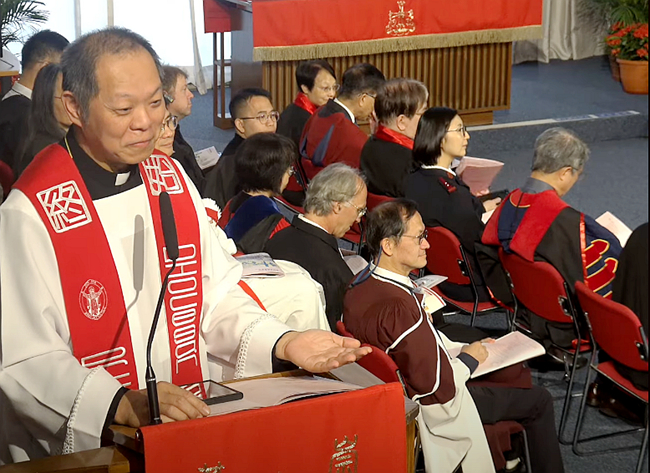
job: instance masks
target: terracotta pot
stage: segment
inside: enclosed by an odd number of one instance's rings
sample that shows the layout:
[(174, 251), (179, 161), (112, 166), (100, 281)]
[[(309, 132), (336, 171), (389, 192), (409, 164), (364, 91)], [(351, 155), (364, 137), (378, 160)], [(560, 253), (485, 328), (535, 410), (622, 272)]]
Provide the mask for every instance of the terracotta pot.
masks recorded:
[(648, 94), (648, 60), (641, 60), (633, 61), (629, 60), (617, 59), (620, 69), (621, 82), (622, 82), (625, 92), (632, 94)]
[(620, 69), (619, 65), (616, 61), (616, 60), (617, 59), (610, 55), (608, 57), (612, 77), (615, 81), (619, 82), (621, 81), (620, 74)]

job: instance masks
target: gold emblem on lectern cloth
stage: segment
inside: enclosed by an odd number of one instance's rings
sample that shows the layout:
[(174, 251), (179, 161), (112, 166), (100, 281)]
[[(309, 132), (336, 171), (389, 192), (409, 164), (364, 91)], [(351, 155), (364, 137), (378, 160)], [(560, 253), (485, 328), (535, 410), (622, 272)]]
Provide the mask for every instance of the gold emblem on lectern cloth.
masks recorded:
[(335, 452), (332, 456), (330, 463), (329, 473), (357, 473), (357, 465), (358, 455), (355, 449), (359, 437), (355, 434), (354, 438), (354, 442), (350, 442), (347, 436), (345, 436), (343, 441), (339, 443), (337, 438), (334, 442)]
[(416, 31), (416, 26), (414, 20), (414, 13), (413, 8), (406, 13), (403, 6), (407, 3), (403, 0), (397, 2), (400, 11), (395, 12), (389, 11), (389, 22), (386, 26), (386, 34), (393, 36), (405, 36)]
[(217, 466), (212, 467), (208, 467), (206, 462), (205, 464), (204, 462), (204, 466), (197, 469), (200, 473), (218, 473), (227, 468), (220, 463), (222, 462), (218, 462)]

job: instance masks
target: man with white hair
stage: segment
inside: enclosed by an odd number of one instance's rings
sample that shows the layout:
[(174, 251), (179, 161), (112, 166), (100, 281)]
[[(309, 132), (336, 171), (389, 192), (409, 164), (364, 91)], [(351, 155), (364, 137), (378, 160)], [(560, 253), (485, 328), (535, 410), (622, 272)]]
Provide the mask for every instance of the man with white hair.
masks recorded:
[(336, 330), (336, 321), (340, 320), (346, 287), (354, 275), (344, 260), (338, 247), (337, 238), (342, 238), (356, 220), (357, 223), (366, 212), (367, 188), (363, 177), (358, 170), (337, 162), (329, 166), (315, 176), (308, 188), (304, 205), (305, 213), (294, 218), (291, 226), (279, 232), (267, 242), (265, 249), (273, 258), (295, 262), (307, 270), (313, 278), (323, 286), (326, 300), (326, 314), (332, 330)]

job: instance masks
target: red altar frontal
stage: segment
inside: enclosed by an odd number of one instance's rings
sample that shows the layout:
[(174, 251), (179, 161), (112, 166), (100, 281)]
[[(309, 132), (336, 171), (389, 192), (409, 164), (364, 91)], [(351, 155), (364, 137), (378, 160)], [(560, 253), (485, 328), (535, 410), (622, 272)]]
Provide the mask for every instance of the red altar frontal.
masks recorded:
[(438, 0), (259, 0), (248, 2), (236, 0), (204, 0), (206, 32), (232, 31), (232, 91), (251, 86), (261, 86), (271, 91), (276, 108), (281, 110), (292, 101), (298, 90), (293, 76), (300, 60), (323, 58), (331, 63), (339, 77), (346, 68), (358, 62), (370, 62), (382, 70), (387, 77), (410, 77), (423, 81), (430, 90), (430, 105), (447, 106), (458, 109), (470, 124), (491, 123), (493, 111), (509, 108), (512, 59), (512, 41), (541, 38), (542, 0), (457, 0), (453, 2)]

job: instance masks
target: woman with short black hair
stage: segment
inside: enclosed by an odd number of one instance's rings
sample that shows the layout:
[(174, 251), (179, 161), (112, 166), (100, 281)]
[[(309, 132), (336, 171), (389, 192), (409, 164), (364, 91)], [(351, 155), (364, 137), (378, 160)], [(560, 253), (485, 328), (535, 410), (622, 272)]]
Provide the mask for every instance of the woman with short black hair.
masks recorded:
[(243, 253), (252, 253), (262, 251), (266, 241), (278, 231), (289, 226), (289, 222), (282, 216), (273, 198), (281, 193), (286, 187), (293, 170), (292, 165), (298, 157), (297, 147), (289, 138), (280, 135), (268, 133), (259, 133), (245, 140), (239, 147), (235, 156), (237, 178), (243, 190), (230, 200), (224, 209), (220, 224), (226, 223), (225, 232)]
[[(482, 202), (471, 194), (469, 187), (451, 170), (451, 164), (454, 159), (465, 156), (470, 136), (461, 118), (456, 110), (444, 107), (435, 107), (427, 110), (420, 119), (414, 141), (413, 158), (416, 170), (407, 177), (405, 188), (406, 197), (417, 202), (419, 211), (426, 226), (431, 227), (441, 226), (451, 231), (457, 236), (469, 259), (479, 294), (479, 301), (490, 301), (490, 295), (482, 277), (476, 257), (475, 243), (480, 242), (484, 227), (482, 216), (485, 212), (493, 209), (501, 202), (499, 198)], [(438, 287), (451, 298), (461, 301), (474, 302), (474, 297), (471, 287), (451, 284), (445, 282)]]

